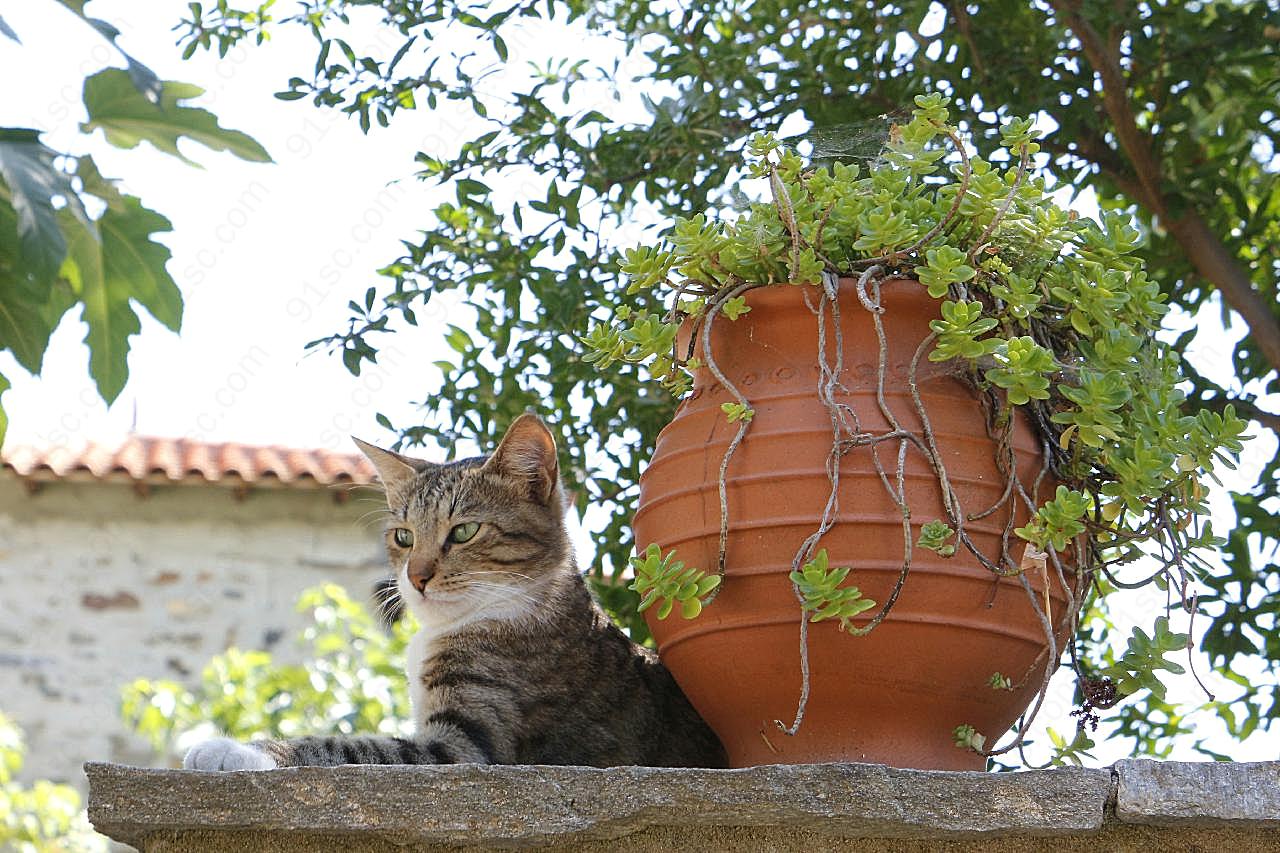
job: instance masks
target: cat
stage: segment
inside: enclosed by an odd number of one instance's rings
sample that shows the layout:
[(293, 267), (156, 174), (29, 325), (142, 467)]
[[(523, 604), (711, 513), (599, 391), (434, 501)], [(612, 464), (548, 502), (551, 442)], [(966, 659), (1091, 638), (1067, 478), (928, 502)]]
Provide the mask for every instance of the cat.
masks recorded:
[(390, 511), (386, 542), (399, 600), (422, 624), (407, 650), (407, 672), (416, 736), (327, 736), (239, 743), (226, 737), (205, 741), (188, 751), (183, 767), (200, 770), (266, 769), (299, 765), (460, 763), (725, 767), (727, 760), (721, 743), (697, 713), (655, 653), (633, 643), (593, 600), (577, 568), (565, 524), (564, 496), (553, 435), (538, 417), (528, 413), (515, 420), (492, 455), (437, 465), (355, 441), (379, 473)]

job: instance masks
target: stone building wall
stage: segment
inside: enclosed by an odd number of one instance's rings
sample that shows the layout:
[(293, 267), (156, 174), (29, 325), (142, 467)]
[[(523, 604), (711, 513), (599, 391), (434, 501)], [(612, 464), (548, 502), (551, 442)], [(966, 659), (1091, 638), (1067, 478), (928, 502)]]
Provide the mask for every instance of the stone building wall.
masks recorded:
[(128, 731), (119, 718), (119, 689), (136, 677), (169, 678), (195, 684), (205, 661), (229, 646), (268, 649), (284, 661), (300, 658), (295, 638), (302, 621), (293, 604), (301, 590), (325, 581), (338, 582), (359, 599), (384, 570), (380, 525), (371, 513), (382, 501), (370, 488), (356, 488), (345, 502), (334, 499), (347, 486), (238, 489), (189, 481), (141, 488), (127, 482), (52, 480), (31, 488), (10, 471), (0, 469), (0, 707), (26, 731), (29, 752), (22, 782), (44, 777), (85, 787), (81, 764), (87, 760), (149, 765), (156, 761), (147, 742)]

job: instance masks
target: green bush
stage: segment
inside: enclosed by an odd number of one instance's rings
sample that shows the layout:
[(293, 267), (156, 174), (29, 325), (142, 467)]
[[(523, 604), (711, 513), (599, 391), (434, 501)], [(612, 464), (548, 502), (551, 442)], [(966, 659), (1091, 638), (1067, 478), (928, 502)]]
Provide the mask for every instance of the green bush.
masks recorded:
[(82, 809), (79, 793), (70, 786), (41, 780), (26, 788), (13, 780), (23, 765), (26, 750), (21, 730), (4, 714), (0, 712), (0, 850), (27, 853), (78, 853), (82, 851), (106, 851), (105, 839), (92, 830)]
[(304, 664), (278, 664), (270, 652), (232, 648), (212, 658), (203, 669), (199, 686), (192, 690), (174, 681), (138, 679), (123, 689), (122, 716), (137, 732), (149, 738), (158, 752), (172, 758), (196, 739), (221, 734), (241, 740), (336, 734), (407, 734), (411, 726), (404, 667), (404, 647), (416, 628), (408, 616), (389, 630), (338, 584), (326, 584), (303, 591), (296, 608), (310, 612), (312, 621), (299, 636), (306, 648)]

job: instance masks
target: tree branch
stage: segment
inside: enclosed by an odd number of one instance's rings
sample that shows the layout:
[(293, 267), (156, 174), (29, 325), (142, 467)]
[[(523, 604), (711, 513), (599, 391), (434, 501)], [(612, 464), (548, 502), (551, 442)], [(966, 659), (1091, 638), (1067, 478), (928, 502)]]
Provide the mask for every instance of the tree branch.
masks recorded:
[(1166, 220), (1166, 227), (1186, 253), (1200, 275), (1217, 286), (1225, 302), (1242, 317), (1249, 328), (1250, 334), (1269, 365), (1280, 372), (1280, 321), (1236, 258), (1195, 210), (1190, 210), (1177, 220)]
[(1101, 36), (1081, 14), (1079, 0), (1051, 0), (1052, 5), (1079, 40), (1086, 57), (1101, 80), (1103, 105), (1112, 122), (1120, 146), (1132, 165), (1139, 182), (1152, 202), (1152, 210), (1163, 219), (1166, 215), (1159, 165), (1151, 153), (1147, 136), (1139, 129), (1128, 98), (1128, 88), (1117, 54), (1113, 53)]
[(971, 19), (967, 10), (967, 0), (961, 0), (948, 4), (956, 23), (958, 29), (969, 50), (974, 72), (977, 79), (982, 80), (986, 79), (986, 70), (972, 33)]

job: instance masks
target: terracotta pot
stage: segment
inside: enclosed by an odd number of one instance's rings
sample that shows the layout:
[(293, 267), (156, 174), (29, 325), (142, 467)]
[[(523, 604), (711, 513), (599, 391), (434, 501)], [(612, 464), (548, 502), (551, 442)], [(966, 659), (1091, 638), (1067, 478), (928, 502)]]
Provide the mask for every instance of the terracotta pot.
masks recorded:
[[(867, 636), (852, 637), (828, 621), (809, 625), (811, 695), (799, 734), (788, 737), (774, 721), (792, 722), (800, 693), (799, 610), (788, 575), (800, 543), (818, 527), (830, 488), (824, 467), (832, 442), (830, 418), (817, 397), (817, 319), (804, 301), (805, 289), (817, 305), (817, 289), (785, 285), (752, 290), (745, 298), (753, 310), (734, 322), (717, 322), (712, 340), (716, 361), (754, 406), (755, 417), (728, 470), (729, 535), (726, 580), (718, 597), (696, 620), (648, 617), (663, 659), (693, 704), (723, 740), (733, 766), (849, 760), (928, 769), (983, 769), (984, 758), (954, 745), (953, 728), (968, 723), (993, 741), (1005, 733), (1033, 697), (1048, 659), (1046, 636), (1018, 579), (998, 579), (962, 548), (950, 559), (916, 547), (906, 584), (888, 618)], [(643, 475), (634, 528), (638, 548), (655, 543), (694, 566), (715, 570), (720, 518), (716, 471), (735, 430), (719, 407), (732, 398), (704, 368), (695, 377), (694, 389), (657, 440), (655, 455)], [(842, 456), (837, 523), (821, 541), (833, 566), (853, 566), (847, 582), (882, 605), (901, 572), (903, 557), (901, 514), (876, 475), (870, 448), (863, 446)], [(917, 383), (963, 512), (979, 513), (999, 502), (1005, 484), (993, 461), (995, 447), (973, 393), (941, 366), (922, 359)], [(884, 284), (882, 299), (889, 357), (886, 402), (905, 428), (921, 429), (905, 386), (908, 366), (939, 306), (917, 282), (899, 279)], [(853, 407), (865, 431), (881, 432), (889, 428), (875, 401), (877, 343), (871, 316), (858, 302), (852, 281), (843, 281), (840, 292), (845, 364), (843, 402)], [(908, 448), (905, 480), (914, 542), (927, 521), (945, 517), (936, 479), (919, 450)], [(1027, 422), (1019, 420), (1013, 433), (1023, 483), (1032, 484), (1041, 463), (1039, 444)], [(967, 528), (983, 553), (996, 556), (1010, 510), (1010, 503)], [(1050, 610), (1061, 649), (1067, 623), (1061, 583), (1050, 583)], [(995, 671), (1023, 683), (1015, 690), (993, 690), (987, 682)], [(884, 469), (894, 476), (897, 442), (878, 450)], [(1038, 573), (1028, 579), (1042, 603), (1046, 578)], [(1014, 560), (1021, 559), (1023, 542), (1014, 538)], [(854, 620), (864, 625), (875, 609)]]

